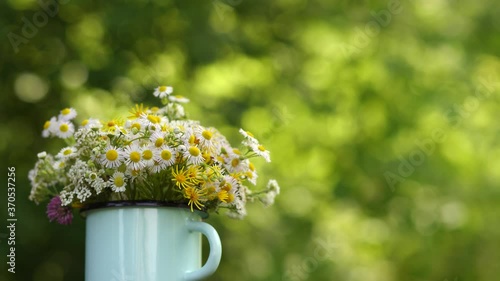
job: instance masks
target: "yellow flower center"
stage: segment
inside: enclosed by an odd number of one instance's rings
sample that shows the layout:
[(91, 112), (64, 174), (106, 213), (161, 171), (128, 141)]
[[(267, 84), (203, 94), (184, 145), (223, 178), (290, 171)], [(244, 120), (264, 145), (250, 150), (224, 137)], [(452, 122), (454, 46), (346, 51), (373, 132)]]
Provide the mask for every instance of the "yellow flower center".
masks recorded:
[(226, 183), (222, 188), (222, 190), (229, 191), (231, 190), (232, 186), (228, 183)]
[(141, 154), (139, 152), (135, 151), (134, 151), (130, 153), (130, 160), (136, 163), (140, 161), (141, 159)]
[(109, 121), (107, 124), (108, 127), (112, 127), (116, 125), (114, 121)]
[(166, 91), (167, 87), (165, 86), (160, 86), (159, 89), (160, 92), (162, 92)]
[(65, 155), (69, 155), (73, 152), (72, 151), (71, 149), (68, 149), (64, 150), (63, 154)]
[(149, 160), (152, 159), (153, 155), (153, 152), (152, 151), (148, 149), (148, 150), (143, 151), (143, 157), (145, 160)]
[(255, 167), (253, 163), (249, 163), (249, 168), (251, 171), (255, 171)]
[(241, 155), (241, 151), (238, 149), (233, 149), (233, 153), (238, 154), (236, 155)]
[(229, 192), (226, 202), (229, 203), (233, 202), (235, 198), (234, 194), (230, 193)]
[(44, 124), (43, 129), (46, 130), (50, 127), (51, 122), (50, 121), (46, 121)]
[(167, 161), (171, 159), (172, 155), (170, 151), (168, 150), (164, 150), (161, 152), (161, 156), (163, 160)]
[(196, 139), (194, 135), (191, 135), (189, 139), (189, 143), (192, 144), (194, 144)]
[(264, 146), (263, 145), (259, 145), (258, 148), (260, 151), (264, 152), (266, 150)]
[(212, 132), (208, 131), (209, 130), (205, 130), (202, 132), (202, 136), (207, 140), (210, 140), (211, 139), (213, 135)]
[(176, 176), (175, 175), (175, 180), (180, 183), (182, 183), (186, 182), (187, 179), (184, 174), (181, 173), (179, 174)]
[(164, 138), (158, 137), (160, 138), (157, 138), (155, 142), (155, 146), (158, 147), (162, 146), (164, 142)]
[(254, 136), (251, 132), (247, 131), (246, 132), (250, 137), (254, 137)]
[(147, 118), (150, 122), (155, 124), (160, 122), (160, 117), (158, 116), (152, 115), (148, 115)]
[(69, 126), (66, 124), (61, 124), (59, 128), (61, 132), (67, 132), (69, 130)]
[(119, 176), (121, 177), (116, 177), (114, 178), (114, 182), (115, 186), (120, 187), (122, 187), (124, 185), (124, 181), (123, 177)]
[(84, 126), (88, 124), (89, 120), (87, 119), (86, 119), (82, 121), (81, 125)]
[(118, 157), (118, 152), (115, 150), (111, 149), (106, 152), (106, 159), (110, 161), (115, 161)]
[(189, 149), (190, 156), (191, 155), (195, 157), (199, 156), (201, 152), (200, 152), (199, 148), (195, 147), (196, 146), (191, 146)]
[(63, 115), (67, 115), (71, 113), (71, 112), (70, 108), (66, 108), (62, 110), (61, 113)]
[(136, 129), (139, 130), (141, 129), (141, 124), (139, 123), (133, 123), (131, 127)]
[(232, 160), (231, 163), (232, 167), (235, 167), (239, 165), (240, 161), (238, 158), (236, 158)]

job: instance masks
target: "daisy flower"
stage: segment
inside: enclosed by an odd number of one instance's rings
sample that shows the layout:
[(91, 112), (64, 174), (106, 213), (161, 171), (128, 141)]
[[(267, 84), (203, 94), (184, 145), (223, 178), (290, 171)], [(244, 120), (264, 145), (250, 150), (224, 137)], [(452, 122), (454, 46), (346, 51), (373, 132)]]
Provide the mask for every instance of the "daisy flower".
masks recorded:
[(75, 130), (74, 126), (71, 122), (63, 120), (59, 120), (52, 128), (53, 130), (52, 134), (53, 133), (58, 137), (63, 139), (68, 138), (72, 136)]
[(270, 156), (270, 152), (262, 145), (257, 143), (258, 144), (251, 144), (250, 147), (251, 149), (255, 154), (264, 158), (266, 162), (271, 162)]
[(184, 103), (188, 103), (189, 102), (189, 98), (188, 100), (187, 98), (183, 96), (177, 95), (175, 96), (171, 95), (168, 97), (170, 102)]
[(161, 86), (156, 88), (153, 94), (156, 97), (163, 98), (161, 99), (168, 97), (173, 91), (173, 87), (169, 86)]
[(146, 164), (143, 159), (142, 154), (142, 150), (138, 145), (134, 144), (131, 145), (126, 147), (123, 152), (125, 162), (128, 168), (132, 170), (140, 170), (146, 166)]
[(215, 152), (217, 150), (217, 146), (215, 144), (214, 140), (214, 136), (215, 132), (213, 128), (206, 128), (200, 127), (196, 130), (195, 131), (195, 135), (197, 139), (198, 139), (201, 146), (211, 152)]
[(151, 134), (150, 139), (151, 143), (153, 143), (155, 147), (159, 148), (163, 146), (165, 143), (165, 134), (162, 132), (155, 132)]
[(154, 157), (155, 155), (153, 151), (152, 147), (147, 147), (142, 150), (142, 158), (145, 165), (145, 166), (150, 167), (148, 166), (153, 166), (154, 162)]
[(248, 131), (246, 131), (241, 128), (240, 127), (239, 133), (243, 135), (243, 137), (251, 143), (253, 143), (258, 144), (259, 142), (254, 136), (253, 134)]
[(190, 164), (194, 165), (198, 165), (204, 162), (205, 160), (200, 150), (197, 146), (190, 146), (183, 154), (183, 156), (187, 159), (187, 163)]
[(77, 155), (76, 152), (77, 151), (75, 147), (68, 147), (61, 149), (61, 150), (56, 156), (56, 158), (60, 158), (58, 159), (65, 158), (71, 158)]
[(100, 160), (103, 165), (107, 168), (115, 168), (121, 165), (123, 161), (123, 156), (120, 150), (113, 146), (108, 146), (105, 150), (104, 154), (101, 155)]
[(51, 118), (51, 119), (45, 122), (43, 126), (42, 137), (46, 138), (52, 135), (56, 128), (55, 127), (57, 124), (57, 119), (54, 117)]
[(102, 126), (101, 122), (98, 119), (90, 118), (82, 121), (81, 126), (84, 128), (92, 129), (97, 128), (95, 129), (100, 129)]
[(176, 159), (176, 152), (169, 147), (168, 146), (164, 146), (160, 148), (162, 149), (157, 150), (155, 161), (160, 165), (165, 168), (174, 164)]
[(126, 190), (126, 178), (124, 173), (120, 172), (115, 172), (111, 178), (110, 181), (110, 185), (113, 191), (116, 192), (122, 192)]
[(77, 113), (75, 109), (71, 108), (66, 108), (62, 110), (61, 109), (59, 116), (59, 118), (60, 120), (69, 121), (73, 119), (77, 116)]

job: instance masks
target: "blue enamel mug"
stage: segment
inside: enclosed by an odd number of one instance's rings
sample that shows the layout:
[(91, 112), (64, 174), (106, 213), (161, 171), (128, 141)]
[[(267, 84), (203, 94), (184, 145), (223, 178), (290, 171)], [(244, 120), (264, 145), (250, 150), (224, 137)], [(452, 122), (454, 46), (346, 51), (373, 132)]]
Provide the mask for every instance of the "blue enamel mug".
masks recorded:
[[(82, 209), (82, 213), (86, 218), (86, 242), (85, 281), (181, 281), (202, 280), (215, 272), (220, 262), (222, 251), (220, 239), (215, 229), (210, 225), (200, 220), (207, 213), (193, 212), (188, 208), (153, 202), (110, 202), (99, 205), (92, 205)], [(206, 263), (202, 266), (201, 245), (201, 234), (207, 237), (210, 247), (210, 252)]]

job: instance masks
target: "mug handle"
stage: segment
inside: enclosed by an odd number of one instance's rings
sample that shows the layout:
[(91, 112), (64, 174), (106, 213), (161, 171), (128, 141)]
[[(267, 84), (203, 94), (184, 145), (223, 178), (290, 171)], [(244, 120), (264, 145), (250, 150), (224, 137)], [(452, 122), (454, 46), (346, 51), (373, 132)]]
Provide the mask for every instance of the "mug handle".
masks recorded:
[(184, 280), (189, 281), (200, 280), (209, 276), (215, 272), (219, 265), (221, 258), (222, 252), (222, 248), (220, 238), (218, 234), (214, 228), (210, 225), (204, 222), (188, 220), (186, 225), (188, 230), (191, 232), (195, 231), (201, 233), (207, 237), (209, 243), (210, 249), (209, 256), (205, 264), (199, 269), (192, 271), (186, 272), (184, 276)]

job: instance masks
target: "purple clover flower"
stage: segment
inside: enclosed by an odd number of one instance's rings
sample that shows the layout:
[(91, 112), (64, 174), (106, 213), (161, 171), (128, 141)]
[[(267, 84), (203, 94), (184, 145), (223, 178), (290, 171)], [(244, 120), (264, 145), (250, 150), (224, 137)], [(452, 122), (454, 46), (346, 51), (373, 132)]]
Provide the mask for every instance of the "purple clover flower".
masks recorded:
[(62, 206), (62, 204), (61, 200), (59, 196), (54, 196), (51, 200), (47, 206), (47, 215), (48, 217), (51, 222), (55, 220), (60, 224), (66, 225), (71, 224), (73, 218), (73, 214), (70, 206)]

